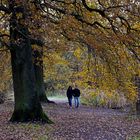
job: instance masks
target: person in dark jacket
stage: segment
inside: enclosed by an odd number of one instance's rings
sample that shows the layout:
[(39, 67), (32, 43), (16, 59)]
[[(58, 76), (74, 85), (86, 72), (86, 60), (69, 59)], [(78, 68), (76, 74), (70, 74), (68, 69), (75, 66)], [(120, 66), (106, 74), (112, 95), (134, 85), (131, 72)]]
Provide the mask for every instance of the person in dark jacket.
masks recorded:
[(71, 86), (69, 86), (66, 93), (67, 95), (69, 106), (72, 107), (72, 101), (73, 91)]
[(77, 87), (77, 85), (73, 91), (73, 94), (75, 103), (75, 107), (78, 108), (79, 106), (80, 101), (79, 100), (80, 94), (81, 94), (79, 89)]

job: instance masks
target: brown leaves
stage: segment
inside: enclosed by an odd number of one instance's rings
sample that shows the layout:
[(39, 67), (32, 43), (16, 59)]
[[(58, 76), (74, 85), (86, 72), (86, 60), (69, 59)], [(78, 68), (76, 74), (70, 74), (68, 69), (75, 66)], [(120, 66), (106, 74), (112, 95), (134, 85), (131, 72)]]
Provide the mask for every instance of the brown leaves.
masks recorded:
[(5, 103), (7, 104), (2, 104), (0, 107), (0, 115), (1, 113), (0, 120), (0, 139), (3, 140), (20, 140), (18, 139), (23, 140), (38, 140), (42, 139), (43, 140), (47, 139), (47, 135), (49, 128), (50, 127), (46, 124), (42, 125), (43, 124), (33, 123), (12, 123), (8, 122), (9, 119), (12, 113), (11, 110), (12, 112), (13, 107), (13, 103)]
[(136, 117), (130, 116), (129, 117), (127, 113), (120, 112), (116, 110), (97, 108), (96, 109), (91, 107), (81, 105), (78, 109), (73, 108), (69, 109), (67, 105), (65, 103), (61, 103), (52, 105), (48, 105), (44, 104), (43, 107), (46, 111), (48, 115), (55, 123), (53, 125), (33, 123), (9, 123), (8, 120), (11, 115), (13, 107), (13, 103), (6, 103), (0, 106), (0, 139), (2, 140), (6, 140), (12, 139), (17, 140), (21, 139), (22, 140), (42, 140), (40, 139), (47, 140), (55, 140), (53, 139), (62, 140), (69, 140), (73, 139), (77, 140), (98, 139), (105, 140), (103, 139), (124, 140), (129, 138), (132, 136), (139, 136), (140, 134), (140, 119)]
[(55, 125), (52, 126), (53, 128), (52, 132), (48, 135), (53, 139), (57, 139), (60, 140), (67, 139), (69, 140), (74, 139), (78, 140), (95, 139), (102, 139), (100, 140), (107, 139), (114, 139), (114, 140), (130, 138), (132, 134), (133, 135), (140, 135), (139, 129), (140, 131), (139, 123), (140, 125), (140, 123), (139, 119), (135, 122), (131, 120), (131, 121), (125, 118), (128, 114), (122, 113), (118, 111), (106, 109), (102, 109), (100, 108), (94, 109), (90, 107), (83, 106), (79, 106), (81, 107), (77, 109), (74, 108), (70, 109), (64, 104), (58, 104), (57, 106), (53, 106), (53, 111), (52, 108), (48, 107), (50, 115), (55, 122)]

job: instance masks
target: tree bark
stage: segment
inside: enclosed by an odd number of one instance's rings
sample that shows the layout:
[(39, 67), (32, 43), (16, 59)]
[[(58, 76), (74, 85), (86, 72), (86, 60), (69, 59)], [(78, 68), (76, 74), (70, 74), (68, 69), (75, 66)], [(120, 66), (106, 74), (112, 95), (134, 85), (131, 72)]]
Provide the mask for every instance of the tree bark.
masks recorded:
[[(35, 73), (36, 83), (37, 93), (39, 97), (39, 99), (41, 102), (48, 103), (54, 103), (54, 102), (49, 100), (46, 95), (45, 90), (43, 75), (43, 62), (42, 58), (43, 52), (42, 48), (39, 50), (34, 50), (33, 56), (34, 58), (34, 63)], [(42, 47), (41, 45), (40, 47)]]
[(136, 109), (137, 115), (140, 115), (140, 78), (137, 74), (135, 77), (135, 84), (137, 88), (138, 97), (137, 100), (136, 105)]
[[(11, 55), (12, 73), (13, 77), (14, 95), (15, 100), (14, 111), (10, 121), (15, 122), (39, 121), (41, 121), (51, 123), (51, 122), (44, 112), (39, 101), (39, 97), (38, 97), (35, 85), (35, 75), (32, 57), (32, 50), (30, 41), (29, 36), (28, 28), (27, 25), (20, 24), (20, 22), (17, 18), (16, 15), (17, 13), (15, 8), (14, 10), (15, 5), (16, 5), (14, 0), (10, 1), (10, 6), (12, 13), (10, 23), (10, 37)], [(22, 10), (23, 17), (22, 19), (24, 22), (29, 20), (28, 19), (26, 15), (26, 9), (25, 5), (21, 5), (23, 12)]]
[(30, 121), (45, 121), (49, 122), (49, 120), (47, 116), (45, 115), (43, 111), (40, 103), (37, 94), (35, 87), (35, 81), (34, 70), (32, 61), (31, 48), (28, 46), (23, 46), (24, 48), (24, 50), (22, 50), (22, 53), (26, 52), (25, 58), (23, 63), (19, 63), (19, 58), (16, 57), (17, 51), (18, 50), (12, 50), (11, 53), (12, 71), (13, 77), (14, 93), (15, 101), (14, 112), (12, 116), (11, 121), (23, 122)]

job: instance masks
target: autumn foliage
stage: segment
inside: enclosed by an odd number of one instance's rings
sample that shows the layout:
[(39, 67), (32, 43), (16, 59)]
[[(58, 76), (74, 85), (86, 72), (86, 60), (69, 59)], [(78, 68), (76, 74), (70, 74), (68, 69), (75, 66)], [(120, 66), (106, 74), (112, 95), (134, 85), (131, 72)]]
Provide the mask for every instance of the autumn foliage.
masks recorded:
[[(89, 102), (93, 104), (106, 105), (110, 106), (111, 102), (118, 102), (123, 99), (133, 103), (137, 101), (137, 88), (135, 84), (134, 78), (136, 75), (140, 76), (140, 66), (139, 64), (140, 60), (139, 56), (140, 56), (139, 42), (140, 38), (139, 7), (139, 3), (126, 0), (122, 1), (119, 0), (115, 1), (86, 1), (84, 0), (76, 2), (67, 0), (61, 1), (42, 1), (40, 4), (39, 1), (28, 2), (28, 10), (30, 13), (29, 20), (24, 23), (21, 19), (19, 24), (24, 24), (29, 27), (30, 37), (31, 39), (39, 39), (43, 40), (43, 54), (41, 58), (35, 58), (40, 61), (43, 61), (44, 73), (46, 83), (51, 83), (51, 86), (55, 89), (66, 89), (69, 85), (74, 83), (79, 85), (79, 86), (83, 91), (83, 97)], [(1, 77), (5, 82), (1, 84), (1, 90), (3, 90), (4, 84), (10, 78), (8, 68), (7, 70), (8, 60), (2, 57), (0, 65), (0, 68), (5, 70), (1, 73)], [(4, 34), (8, 34), (7, 29), (2, 25), (8, 25), (5, 22), (9, 20), (2, 11), (0, 13), (3, 20), (1, 24), (2, 31), (0, 35)], [(32, 50), (40, 50), (40, 43), (32, 43)], [(2, 37), (2, 46), (6, 46), (8, 41)], [(19, 20), (22, 16), (20, 12), (16, 15)], [(3, 5), (8, 5), (8, 1), (3, 1)], [(17, 1), (17, 5), (20, 4), (21, 1)], [(7, 55), (3, 53), (2, 56)], [(39, 63), (35, 64), (39, 66)]]

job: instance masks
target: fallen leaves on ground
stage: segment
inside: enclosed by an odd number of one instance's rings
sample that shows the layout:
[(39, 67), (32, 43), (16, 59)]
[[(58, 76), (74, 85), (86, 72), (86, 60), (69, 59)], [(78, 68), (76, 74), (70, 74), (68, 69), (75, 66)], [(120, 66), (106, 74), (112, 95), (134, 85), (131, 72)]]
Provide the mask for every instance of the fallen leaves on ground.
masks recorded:
[(95, 108), (81, 105), (79, 108), (74, 108), (70, 109), (67, 104), (68, 103), (48, 104), (43, 104), (43, 109), (54, 123), (50, 125), (46, 124), (34, 123), (12, 123), (8, 122), (9, 119), (12, 114), (13, 108), (13, 102), (8, 102), (10, 103), (5, 103), (1, 105), (0, 106), (0, 140), (128, 140), (132, 138), (138, 136), (136, 137), (140, 136), (140, 118), (131, 116), (127, 113), (116, 110), (101, 108)]

